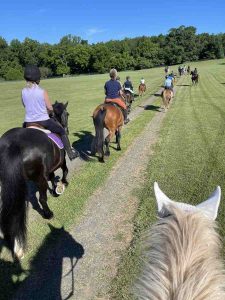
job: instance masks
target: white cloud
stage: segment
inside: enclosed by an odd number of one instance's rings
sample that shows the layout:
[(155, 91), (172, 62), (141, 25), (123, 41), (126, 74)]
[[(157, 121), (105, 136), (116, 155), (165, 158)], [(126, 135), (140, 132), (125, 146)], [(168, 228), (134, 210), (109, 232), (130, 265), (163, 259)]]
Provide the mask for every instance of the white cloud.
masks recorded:
[(90, 28), (86, 31), (86, 35), (89, 36), (91, 36), (97, 34), (105, 32), (105, 30), (104, 29), (100, 29), (95, 27), (91, 28)]

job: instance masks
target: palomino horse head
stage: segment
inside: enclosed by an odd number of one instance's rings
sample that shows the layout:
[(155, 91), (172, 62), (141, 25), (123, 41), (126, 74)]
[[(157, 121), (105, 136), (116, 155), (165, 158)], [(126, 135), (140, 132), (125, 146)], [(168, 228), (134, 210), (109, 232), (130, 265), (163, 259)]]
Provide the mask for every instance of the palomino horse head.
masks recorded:
[(207, 200), (195, 206), (188, 204), (180, 202), (176, 202), (168, 198), (160, 189), (158, 185), (155, 181), (154, 185), (154, 189), (157, 202), (158, 212), (160, 216), (163, 216), (167, 214), (170, 206), (174, 206), (185, 212), (185, 213), (200, 212), (210, 219), (215, 220), (217, 216), (219, 206), (221, 197), (221, 188), (218, 186), (216, 189)]
[(219, 236), (215, 229), (216, 228), (215, 221), (217, 215), (221, 197), (221, 190), (219, 185), (207, 200), (195, 206), (186, 203), (176, 202), (168, 198), (160, 189), (155, 181), (154, 188), (157, 203), (158, 213), (160, 218), (145, 234), (143, 246), (143, 256), (144, 266), (141, 275), (136, 284), (134, 292), (138, 296), (134, 299), (172, 299), (176, 300), (185, 299), (205, 300), (218, 299), (225, 299), (225, 279), (223, 261), (220, 256), (221, 244)]

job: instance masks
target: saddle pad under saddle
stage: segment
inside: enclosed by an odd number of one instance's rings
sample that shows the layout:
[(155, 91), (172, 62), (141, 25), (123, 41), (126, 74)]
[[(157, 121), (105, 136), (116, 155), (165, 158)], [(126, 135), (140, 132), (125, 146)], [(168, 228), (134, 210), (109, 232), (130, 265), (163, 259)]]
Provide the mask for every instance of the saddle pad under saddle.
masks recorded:
[(45, 133), (48, 137), (49, 138), (57, 145), (59, 149), (63, 149), (64, 147), (63, 143), (62, 142), (62, 141), (59, 136), (55, 134), (48, 130), (40, 128), (33, 126), (31, 126), (26, 128), (29, 128), (36, 129), (41, 131)]

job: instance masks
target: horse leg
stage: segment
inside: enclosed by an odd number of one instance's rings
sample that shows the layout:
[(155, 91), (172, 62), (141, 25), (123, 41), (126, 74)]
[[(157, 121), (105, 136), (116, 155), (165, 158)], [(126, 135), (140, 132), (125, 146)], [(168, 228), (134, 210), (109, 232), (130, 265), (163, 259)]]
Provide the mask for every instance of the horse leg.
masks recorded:
[(49, 174), (49, 178), (47, 178), (51, 181), (52, 187), (51, 194), (54, 196), (58, 195), (55, 193), (56, 187), (57, 186), (55, 180), (55, 176), (54, 172), (52, 172)]
[(47, 180), (44, 175), (45, 174), (40, 174), (40, 175), (36, 182), (39, 192), (39, 201), (43, 209), (43, 214), (44, 218), (49, 219), (50, 219), (53, 217), (53, 213), (49, 208), (47, 202), (47, 191), (49, 187), (48, 184)]
[(116, 136), (117, 150), (120, 151), (121, 149), (120, 143), (121, 137), (121, 127), (119, 127), (116, 132)]
[(110, 156), (109, 144), (112, 136), (111, 131), (110, 131), (108, 135), (105, 139), (106, 150), (105, 151), (105, 156)]
[(64, 158), (64, 159), (62, 167), (61, 166), (63, 174), (62, 179), (62, 183), (66, 185), (64, 186), (68, 186), (68, 184), (69, 184), (67, 180), (68, 170), (65, 157)]

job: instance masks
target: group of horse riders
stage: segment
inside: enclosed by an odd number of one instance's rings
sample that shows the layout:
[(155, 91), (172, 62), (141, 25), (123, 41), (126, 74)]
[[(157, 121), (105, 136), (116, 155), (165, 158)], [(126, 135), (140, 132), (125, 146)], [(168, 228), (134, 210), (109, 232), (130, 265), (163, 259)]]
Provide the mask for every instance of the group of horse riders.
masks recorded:
[[(48, 94), (46, 90), (42, 89), (39, 85), (41, 77), (40, 71), (38, 67), (34, 65), (29, 65), (25, 67), (24, 74), (24, 78), (26, 81), (26, 87), (23, 88), (22, 93), (22, 103), (25, 109), (25, 118), (24, 122), (23, 127), (29, 127), (34, 125), (38, 127), (41, 127), (59, 135), (70, 160), (72, 160), (79, 156), (79, 154), (75, 149), (71, 147), (69, 139), (67, 134), (65, 130), (54, 117), (53, 107)], [(127, 115), (128, 115), (127, 107), (124, 101), (123, 94), (123, 90), (130, 93), (132, 98), (132, 100), (134, 96), (133, 85), (128, 75), (123, 85), (123, 87), (118, 79), (117, 69), (111, 69), (109, 74), (111, 79), (107, 81), (104, 86), (105, 94), (105, 103), (112, 103), (119, 106), (123, 114), (124, 118), (124, 124), (126, 124), (130, 121)], [(140, 83), (145, 84), (143, 77)]]
[[(173, 71), (168, 75), (167, 74), (169, 70), (169, 67), (166, 67), (165, 70), (166, 75), (165, 77), (164, 88), (167, 89), (171, 90), (173, 93), (173, 89), (175, 80), (175, 75)], [(190, 67), (189, 65), (187, 69), (188, 74), (192, 75), (192, 79), (198, 77), (198, 72), (196, 67), (193, 71), (190, 71)], [(179, 74), (184, 74), (183, 72), (185, 71), (180, 71), (181, 69), (184, 70), (186, 70), (180, 66), (179, 67)]]
[[(120, 81), (120, 77), (117, 74), (117, 70), (115, 69), (111, 69), (109, 73), (110, 78), (111, 79), (106, 82), (104, 87), (105, 93), (105, 103), (108, 103), (118, 105), (122, 111), (124, 118), (124, 124), (127, 124), (130, 120), (128, 117), (128, 113), (129, 113), (127, 104), (125, 100), (125, 95), (128, 93), (131, 100), (131, 104), (134, 99), (134, 90), (132, 82), (129, 75), (126, 77), (126, 81), (122, 85)], [(140, 82), (140, 84), (144, 84), (145, 86), (145, 81), (143, 77)]]

